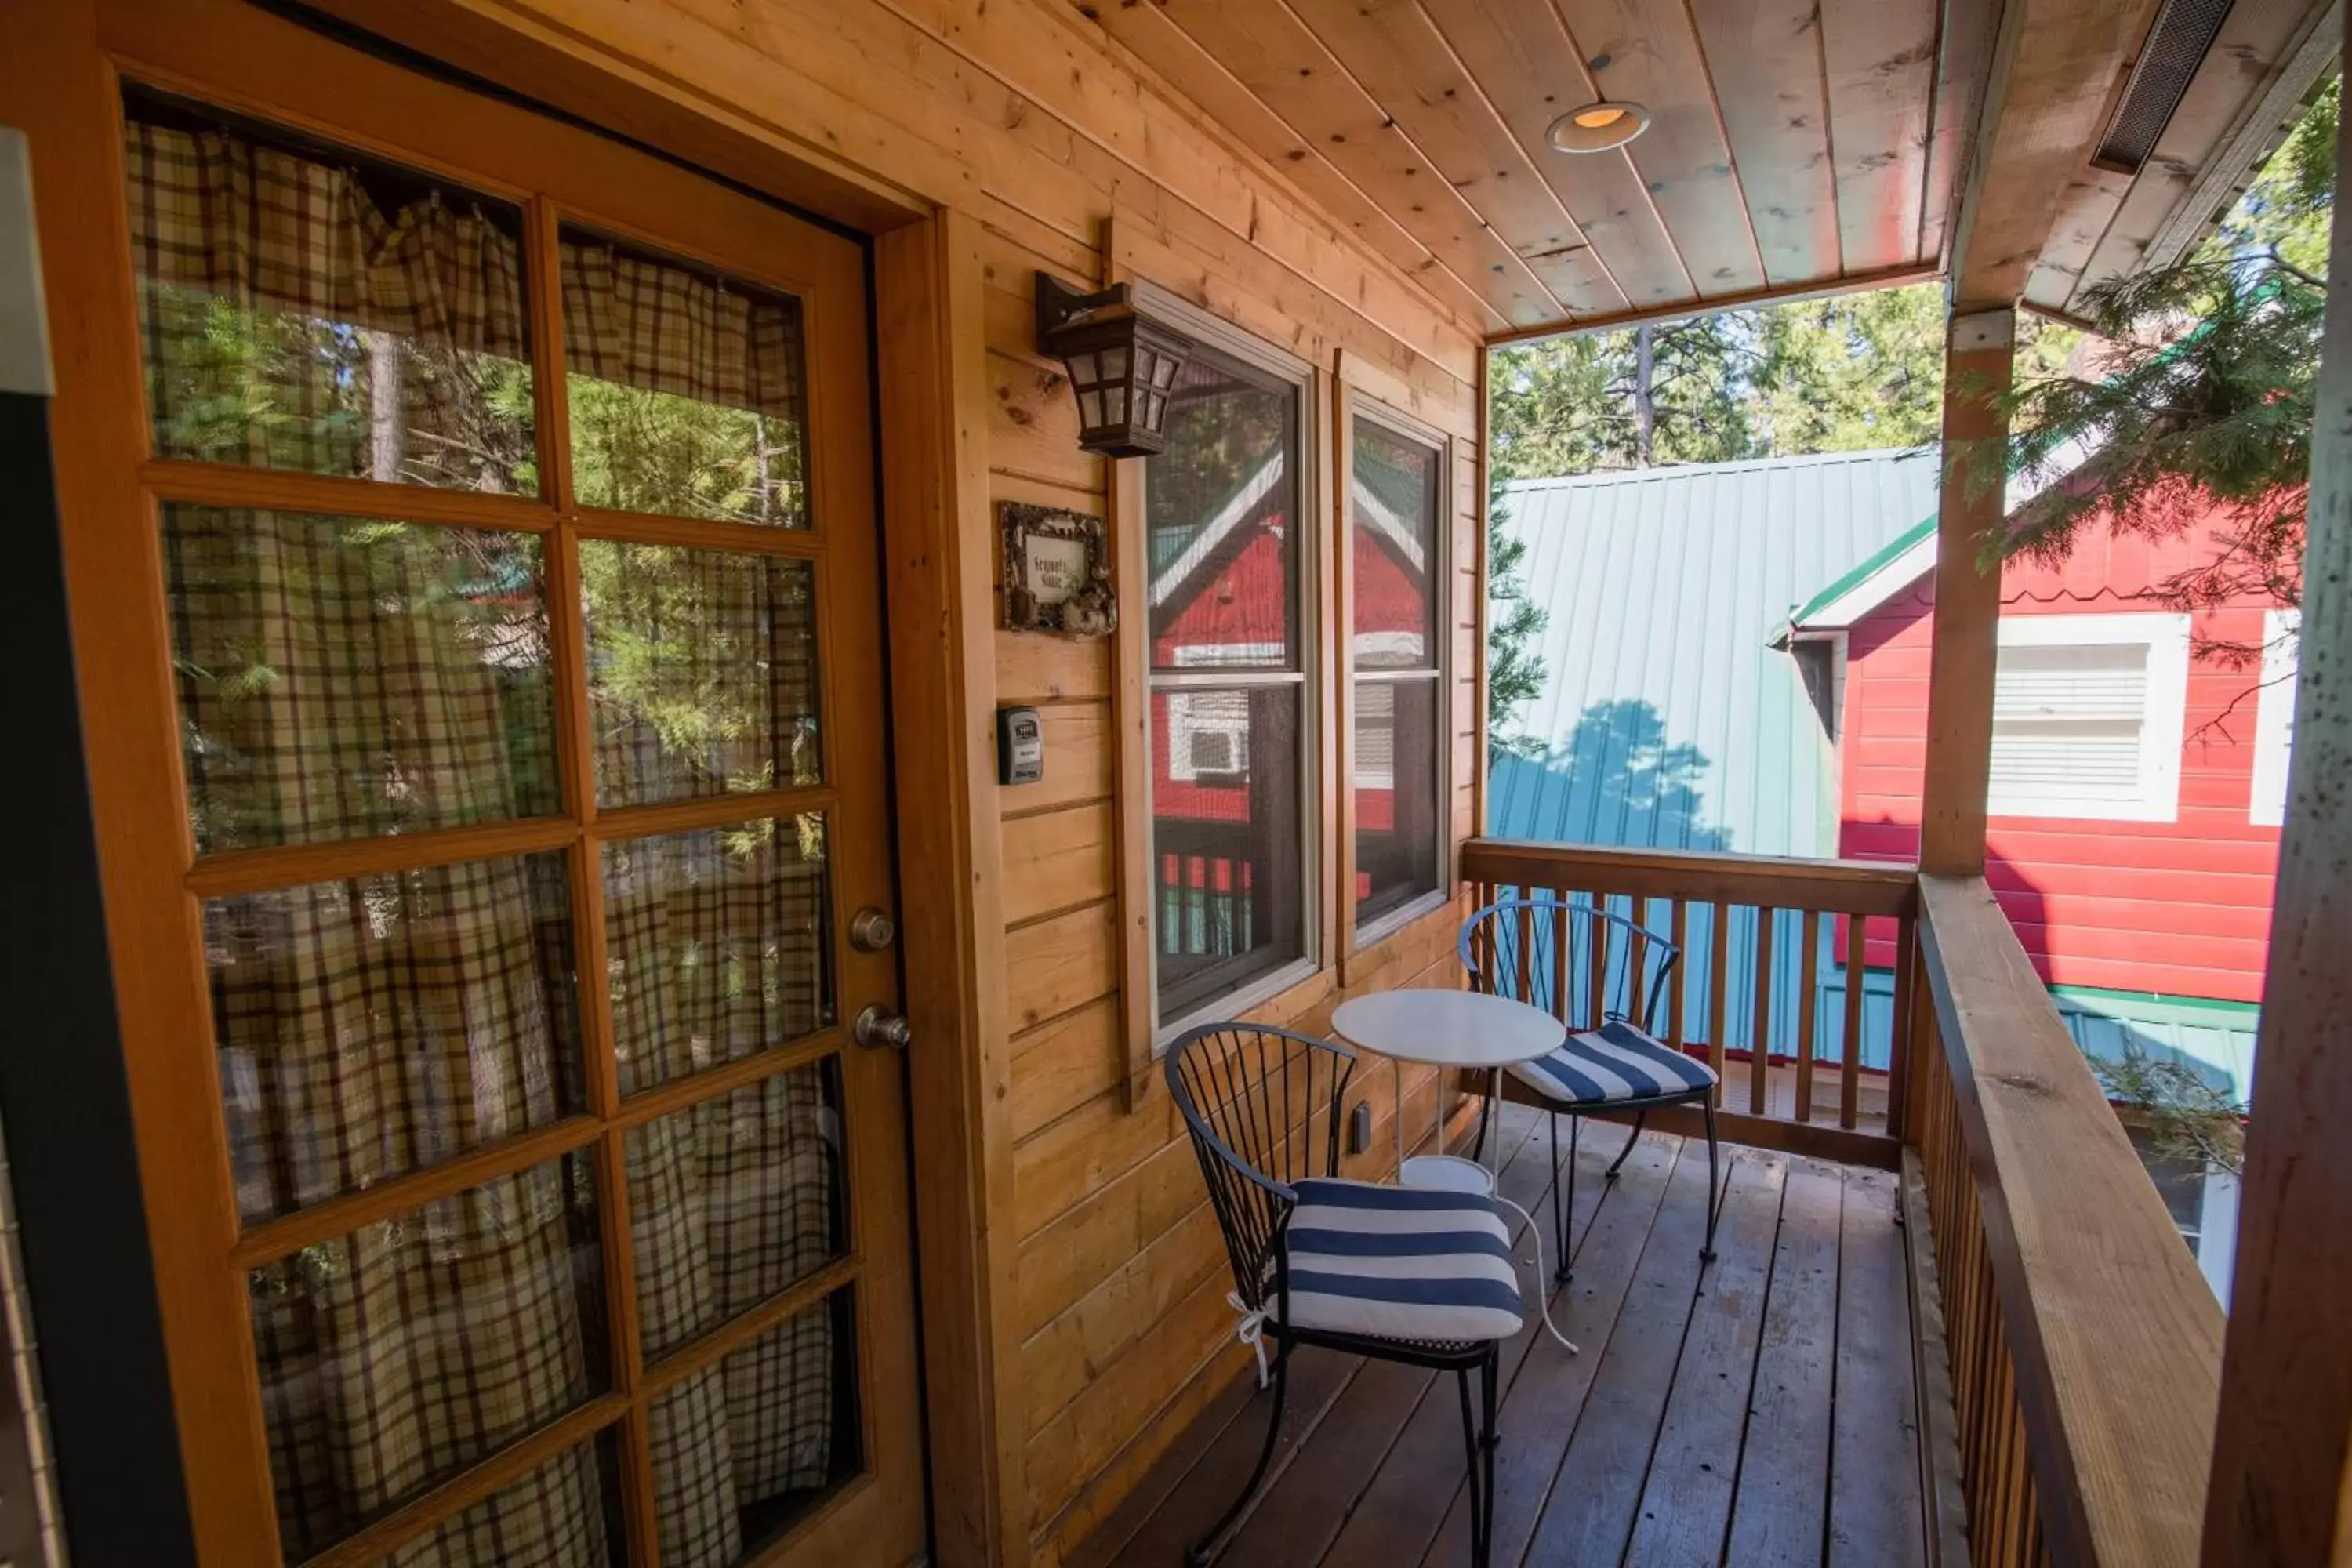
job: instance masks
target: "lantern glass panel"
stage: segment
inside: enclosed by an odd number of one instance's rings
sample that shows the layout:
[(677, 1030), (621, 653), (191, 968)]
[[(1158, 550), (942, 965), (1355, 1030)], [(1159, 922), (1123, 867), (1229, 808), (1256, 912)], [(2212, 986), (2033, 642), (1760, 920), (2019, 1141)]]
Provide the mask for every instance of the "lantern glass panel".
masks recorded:
[(1107, 412), (1107, 422), (1113, 424), (1124, 423), (1128, 418), (1129, 389), (1123, 383), (1114, 382), (1103, 388), (1102, 395)]
[(1099, 428), (1104, 423), (1102, 416), (1102, 401), (1100, 394), (1090, 386), (1080, 388), (1076, 394), (1082, 429), (1091, 430)]

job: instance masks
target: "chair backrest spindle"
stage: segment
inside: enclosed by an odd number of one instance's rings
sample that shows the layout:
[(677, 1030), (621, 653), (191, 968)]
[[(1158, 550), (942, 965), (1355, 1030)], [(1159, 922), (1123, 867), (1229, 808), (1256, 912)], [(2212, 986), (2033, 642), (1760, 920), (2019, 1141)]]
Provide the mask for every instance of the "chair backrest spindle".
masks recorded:
[(1295, 1184), (1308, 1177), (1338, 1175), (1343, 1100), (1355, 1066), (1352, 1053), (1330, 1042), (1269, 1026), (1223, 1022), (1191, 1029), (1170, 1047), (1163, 1068), (1175, 1102), (1184, 1119), (1225, 1241), (1238, 1293), (1250, 1307), (1262, 1307), (1273, 1286), (1275, 1248), (1296, 1199)]
[(1511, 997), (1552, 1014), (1572, 1028), (1596, 1029), (1608, 1020), (1621, 1019), (1655, 1035), (1658, 1011), (1680, 957), (1680, 947), (1631, 918), (1609, 909), (1599, 894), (1589, 903), (1538, 895), (1504, 899), (1471, 915), (1461, 934), (1459, 954), (1475, 989)]

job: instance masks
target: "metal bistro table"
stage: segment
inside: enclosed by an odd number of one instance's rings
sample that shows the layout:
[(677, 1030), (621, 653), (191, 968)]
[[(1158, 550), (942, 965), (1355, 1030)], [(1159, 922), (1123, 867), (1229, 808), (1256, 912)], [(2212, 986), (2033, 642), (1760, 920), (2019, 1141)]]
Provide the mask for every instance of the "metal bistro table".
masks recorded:
[[(1341, 1004), (1332, 1016), (1332, 1030), (1349, 1042), (1394, 1060), (1490, 1073), (1490, 1092), (1499, 1098), (1501, 1068), (1543, 1057), (1564, 1044), (1566, 1027), (1553, 1016), (1517, 1000), (1470, 991), (1437, 989), (1402, 989), (1370, 994)], [(1402, 1073), (1397, 1076), (1394, 1121), (1401, 1185), (1493, 1194), (1496, 1190), (1496, 1173), (1475, 1160), (1442, 1153), (1403, 1158)], [(1440, 1095), (1435, 1111), (1439, 1148), (1443, 1147), (1444, 1105)]]

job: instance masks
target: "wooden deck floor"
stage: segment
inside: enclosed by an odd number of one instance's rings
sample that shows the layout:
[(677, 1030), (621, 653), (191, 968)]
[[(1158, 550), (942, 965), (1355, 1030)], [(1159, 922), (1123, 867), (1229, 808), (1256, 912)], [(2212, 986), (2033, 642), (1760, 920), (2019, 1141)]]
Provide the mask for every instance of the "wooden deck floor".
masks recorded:
[[(1576, 1187), (1576, 1276), (1553, 1292), (1553, 1318), (1582, 1351), (1572, 1357), (1538, 1326), (1504, 1348), (1495, 1568), (1587, 1565), (1903, 1568), (1926, 1561), (1906, 1260), (1894, 1176), (1727, 1145), (1727, 1189), (1714, 1264), (1699, 1266), (1707, 1160), (1704, 1142), (1645, 1135), (1613, 1187), (1599, 1178), (1625, 1134), (1597, 1123), (1586, 1130)], [(1228, 1567), (1466, 1568), (1470, 1558), (1465, 1466), (1454, 1376), (1316, 1351), (1297, 1352), (1276, 1474), (1219, 1560)], [(1267, 1413), (1236, 1350), (1236, 1378), (1073, 1560), (1073, 1566), (1181, 1563), (1184, 1546), (1225, 1508), (1255, 1458)], [(1537, 1113), (1512, 1106), (1505, 1115), (1503, 1193), (1548, 1220), (1549, 1143)]]

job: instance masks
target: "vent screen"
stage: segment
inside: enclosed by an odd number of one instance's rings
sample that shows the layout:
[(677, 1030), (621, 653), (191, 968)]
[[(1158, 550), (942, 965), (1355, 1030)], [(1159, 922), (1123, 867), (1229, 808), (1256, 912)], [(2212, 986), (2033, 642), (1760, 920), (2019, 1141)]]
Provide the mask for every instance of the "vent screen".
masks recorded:
[(2160, 10), (2094, 161), (2098, 166), (2135, 175), (2147, 162), (2230, 11), (2233, 0), (2167, 0)]

